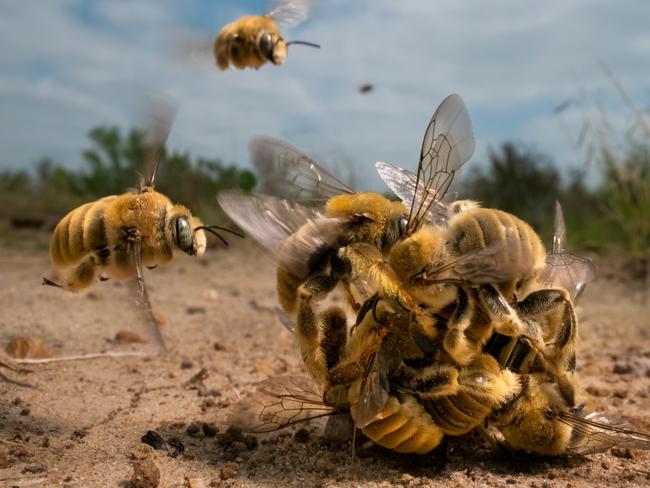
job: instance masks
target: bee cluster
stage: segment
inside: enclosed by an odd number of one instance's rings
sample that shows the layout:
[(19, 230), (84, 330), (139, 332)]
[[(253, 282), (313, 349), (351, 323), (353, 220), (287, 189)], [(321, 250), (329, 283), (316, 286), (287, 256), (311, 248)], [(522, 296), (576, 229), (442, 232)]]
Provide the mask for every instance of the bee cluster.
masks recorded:
[[(310, 409), (349, 413), (358, 429), (379, 445), (399, 452), (425, 454), (436, 448), (445, 436), (460, 436), (476, 430), (491, 444), (547, 455), (593, 453), (617, 446), (650, 449), (650, 437), (596, 411), (575, 377), (578, 324), (574, 303), (596, 272), (591, 261), (565, 252), (565, 228), (561, 207), (557, 204), (553, 249), (547, 253), (541, 239), (529, 224), (509, 213), (481, 207), (474, 201), (445, 199), (456, 172), (472, 155), (475, 144), (469, 116), (459, 95), (449, 95), (436, 110), (425, 131), (417, 174), (387, 163), (376, 163), (381, 177), (400, 199), (398, 203), (376, 193), (356, 193), (298, 150), (274, 139), (258, 138), (251, 142), (252, 161), (263, 178), (260, 195), (224, 192), (218, 196), (223, 210), (243, 229), (277, 256), (277, 289), (282, 322), (295, 333), (306, 371), (323, 392), (321, 397), (306, 394), (304, 387), (286, 388), (261, 412), (262, 430), (281, 428), (309, 416)], [(325, 206), (307, 206), (299, 202), (320, 200)]]

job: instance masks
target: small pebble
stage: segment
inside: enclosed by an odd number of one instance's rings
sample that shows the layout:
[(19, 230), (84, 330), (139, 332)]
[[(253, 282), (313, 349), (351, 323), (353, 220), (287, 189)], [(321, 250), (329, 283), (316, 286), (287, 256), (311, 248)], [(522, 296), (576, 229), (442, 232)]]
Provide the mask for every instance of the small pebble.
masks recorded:
[(31, 412), (29, 408), (25, 408), (21, 410), (20, 413), (21, 416), (29, 416)]
[(182, 368), (180, 369), (190, 369), (193, 367), (193, 363), (190, 359), (186, 358), (184, 358), (181, 363), (180, 367)]
[(137, 459), (132, 461), (131, 464), (133, 469), (133, 473), (130, 481), (133, 488), (157, 488), (160, 483), (160, 471), (159, 469), (151, 458), (147, 458), (145, 459)]
[(239, 469), (239, 465), (235, 463), (230, 462), (223, 465), (220, 470), (220, 475), (221, 479), (225, 480), (233, 478), (237, 475)]
[(192, 437), (199, 437), (203, 435), (202, 426), (199, 422), (191, 422), (186, 429), (186, 433)]
[(167, 442), (172, 449), (173, 447), (173, 451), (168, 454), (172, 458), (176, 458), (185, 451), (185, 447), (183, 442), (179, 438), (173, 437), (169, 438)]
[(613, 373), (622, 375), (625, 374), (631, 374), (633, 371), (633, 366), (627, 363), (620, 363), (616, 362), (613, 368)]
[(155, 449), (160, 450), (164, 449), (166, 444), (165, 441), (160, 434), (155, 431), (148, 430), (141, 438), (141, 442), (149, 445)]
[(216, 425), (215, 424), (207, 423), (203, 422), (201, 426), (203, 433), (206, 437), (215, 437), (219, 431)]
[(622, 448), (614, 447), (610, 450), (613, 456), (625, 459), (632, 459), (634, 458), (634, 454), (632, 452), (629, 448)]
[(205, 314), (206, 312), (206, 308), (201, 306), (191, 306), (186, 308), (186, 313), (190, 315), (201, 314)]
[(144, 343), (145, 341), (141, 336), (134, 332), (130, 330), (121, 330), (116, 333), (114, 340), (119, 343)]
[(300, 428), (294, 435), (294, 440), (297, 442), (301, 443), (305, 443), (309, 441), (310, 435), (309, 431), (303, 428)]

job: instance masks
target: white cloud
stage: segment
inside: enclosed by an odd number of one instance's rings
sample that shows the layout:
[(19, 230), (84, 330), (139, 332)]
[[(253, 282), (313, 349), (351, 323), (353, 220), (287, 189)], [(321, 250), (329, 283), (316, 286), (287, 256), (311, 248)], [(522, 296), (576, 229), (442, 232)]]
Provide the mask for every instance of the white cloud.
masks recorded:
[[(558, 163), (577, 159), (569, 143), (560, 138), (580, 129), (577, 117), (569, 117), (566, 129), (551, 113), (554, 106), (577, 93), (580, 84), (590, 95), (612, 90), (597, 64), (600, 59), (609, 64), (641, 104), (647, 103), (646, 83), (650, 36), (644, 21), (650, 16), (650, 3), (567, 0), (535, 4), (503, 0), (488, 2), (414, 0), (406, 2), (383, 0), (319, 2), (310, 21), (285, 33), (288, 38), (321, 42), (321, 51), (293, 45), (286, 66), (266, 66), (258, 71), (220, 72), (207, 59), (204, 69), (173, 62), (170, 50), (173, 39), (197, 29), (185, 22), (191, 9), (208, 36), (245, 9), (238, 3), (199, 4), (195, 2), (105, 1), (92, 4), (95, 22), (85, 22), (75, 11), (79, 2), (51, 0), (47, 2), (14, 2), (0, 8), (0, 43), (4, 46), (0, 64), (0, 136), (4, 150), (0, 166), (27, 165), (45, 154), (74, 165), (79, 163), (87, 129), (102, 122), (130, 127), (140, 121), (140, 102), (148, 90), (170, 94), (180, 106), (169, 145), (203, 156), (246, 163), (248, 138), (259, 133), (285, 138), (308, 153), (351, 160), (363, 165), (356, 170), (357, 178), (378, 186), (372, 167), (374, 160), (387, 160), (414, 168), (423, 131), (434, 108), (451, 91), (463, 95), (475, 124), (480, 149), (507, 140), (523, 140), (556, 157)], [(356, 89), (363, 82), (374, 82), (376, 90), (361, 96)]]

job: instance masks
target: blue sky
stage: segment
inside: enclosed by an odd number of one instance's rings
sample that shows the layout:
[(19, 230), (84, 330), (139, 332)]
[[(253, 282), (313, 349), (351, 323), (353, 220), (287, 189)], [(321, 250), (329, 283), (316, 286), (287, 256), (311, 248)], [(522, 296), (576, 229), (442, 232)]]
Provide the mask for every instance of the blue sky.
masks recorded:
[[(247, 142), (252, 135), (263, 134), (282, 138), (346, 174), (342, 166), (350, 161), (360, 188), (380, 188), (372, 164), (379, 159), (415, 169), (422, 133), (434, 108), (448, 93), (458, 92), (466, 101), (478, 140), (478, 149), (468, 166), (477, 166), (486, 157), (486, 148), (508, 140), (522, 142), (552, 156), (560, 167), (578, 166), (584, 154), (575, 148), (582, 120), (577, 111), (555, 116), (552, 108), (583, 90), (588, 99), (604, 104), (614, 128), (624, 130), (631, 120), (599, 64), (604, 63), (614, 71), (641, 108), (650, 105), (649, 75), (650, 45), (650, 2), (622, 1), (551, 0), (547, 2), (443, 0), (314, 0), (310, 20), (284, 32), (287, 38), (320, 42), (322, 50), (293, 46), (285, 66), (265, 66), (259, 70), (218, 72), (209, 57), (181, 61), (178, 51), (181, 41), (207, 42), (226, 23), (245, 13), (263, 13), (270, 4), (261, 1), (153, 0), (0, 0), (0, 168), (29, 167), (44, 155), (72, 167), (81, 164), (80, 151), (87, 146), (86, 131), (99, 124), (116, 124), (126, 129), (143, 122), (143, 103), (150, 92), (168, 95), (180, 108), (169, 141), (170, 148), (248, 165)], [(371, 81), (377, 88), (367, 95), (358, 94), (358, 85)]]

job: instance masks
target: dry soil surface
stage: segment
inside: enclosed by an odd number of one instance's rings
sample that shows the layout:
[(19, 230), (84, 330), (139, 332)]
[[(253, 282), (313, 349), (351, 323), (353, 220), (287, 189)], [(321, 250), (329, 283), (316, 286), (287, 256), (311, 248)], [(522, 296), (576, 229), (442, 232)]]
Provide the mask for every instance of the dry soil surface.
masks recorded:
[[(350, 442), (324, 441), (322, 420), (259, 436), (241, 435), (228, 430), (231, 412), (242, 409), (243, 398), (267, 377), (300, 374), (301, 366), (292, 334), (275, 318), (274, 262), (250, 242), (210, 251), (204, 259), (178, 257), (169, 265), (146, 273), (151, 295), (170, 352), (152, 357), (100, 358), (30, 366), (29, 375), (0, 371), (34, 385), (30, 389), (0, 380), (0, 486), (128, 487), (136, 469), (140, 480), (156, 481), (163, 487), (240, 486), (316, 486), (339, 487), (366, 486), (534, 486), (650, 486), (650, 453), (617, 449), (589, 456), (545, 459), (494, 453), (475, 436), (448, 441), (446, 460), (441, 453), (426, 457), (402, 456), (377, 447), (362, 447), (352, 463)], [(128, 297), (128, 288), (115, 282), (99, 283), (88, 292), (73, 294), (40, 285), (41, 276), (48, 272), (47, 255), (17, 255), (4, 252), (0, 261), (0, 331), (3, 348), (12, 336), (23, 335), (42, 338), (57, 356), (129, 349), (112, 341), (117, 331), (132, 327), (138, 316)], [(578, 353), (581, 382), (609, 414), (629, 418), (639, 430), (650, 431), (650, 309), (641, 306), (638, 284), (608, 276), (590, 286), (579, 308), (582, 341)], [(149, 430), (148, 441), (159, 449), (152, 449), (141, 440)]]

